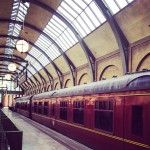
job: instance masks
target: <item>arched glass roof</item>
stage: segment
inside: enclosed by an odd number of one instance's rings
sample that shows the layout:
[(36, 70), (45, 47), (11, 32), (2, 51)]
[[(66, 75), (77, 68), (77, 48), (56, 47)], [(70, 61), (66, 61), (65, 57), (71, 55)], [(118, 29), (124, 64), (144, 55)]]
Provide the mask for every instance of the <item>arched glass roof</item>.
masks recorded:
[[(36, 66), (37, 71), (39, 71), (44, 66), (48, 65), (48, 64), (77, 43), (78, 39), (70, 28), (54, 14), (46, 26), (43, 31), (44, 35), (42, 33), (34, 44), (38, 47), (33, 46), (29, 52), (32, 55), (38, 59), (38, 61), (29, 55), (24, 59), (29, 61), (32, 65)], [(64, 17), (74, 28), (77, 31), (81, 38), (83, 38), (86, 36), (106, 21), (106, 19), (97, 5), (94, 0), (63, 0), (60, 5), (56, 11)], [(106, 6), (110, 11), (113, 15), (117, 13), (131, 2), (134, 0), (103, 0)], [(29, 3), (25, 3), (24, 8), (19, 2), (19, 0), (14, 0), (14, 3), (12, 13), (12, 19), (23, 21), (26, 14), (29, 6), (30, 6)], [(21, 26), (16, 24), (15, 25), (10, 23), (9, 28), (8, 34), (10, 35), (19, 36), (20, 30), (21, 30)], [(36, 73), (35, 69), (33, 69), (29, 64), (28, 68), (32, 73), (32, 75)], [(30, 74), (28, 74), (28, 78), (29, 77), (33, 76)], [(39, 62), (42, 62), (42, 65), (39, 64)], [(48, 55), (46, 57), (44, 53)], [(15, 45), (15, 42), (12, 44)], [(36, 48), (39, 47), (40, 49)]]

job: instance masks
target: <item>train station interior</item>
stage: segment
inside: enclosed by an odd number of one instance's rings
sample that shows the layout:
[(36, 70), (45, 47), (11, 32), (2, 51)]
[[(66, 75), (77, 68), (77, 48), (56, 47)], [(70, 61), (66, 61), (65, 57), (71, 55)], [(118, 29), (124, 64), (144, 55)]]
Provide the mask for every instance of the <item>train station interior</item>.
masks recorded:
[(1, 0), (0, 11), (0, 117), (0, 150), (79, 150), (145, 150), (150, 149), (150, 129), (148, 124), (150, 124), (150, 20), (150, 0)]

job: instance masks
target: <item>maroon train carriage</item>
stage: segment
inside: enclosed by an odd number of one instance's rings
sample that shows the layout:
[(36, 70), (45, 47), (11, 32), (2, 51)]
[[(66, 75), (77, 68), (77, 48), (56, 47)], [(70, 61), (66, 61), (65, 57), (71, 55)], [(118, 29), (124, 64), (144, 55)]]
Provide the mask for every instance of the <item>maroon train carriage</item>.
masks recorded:
[(150, 72), (148, 71), (146, 72), (140, 72), (126, 75), (122, 77), (115, 78), (78, 86), (54, 91), (47, 92), (26, 97), (22, 98), (16, 100), (16, 108), (17, 112), (21, 114), (31, 118), (36, 121), (47, 126), (72, 138), (79, 141), (96, 150), (145, 150), (150, 149)]
[(15, 99), (15, 111), (19, 112), (18, 113), (27, 117), (29, 117), (30, 107), (30, 97), (32, 96), (27, 96), (25, 97), (20, 97)]

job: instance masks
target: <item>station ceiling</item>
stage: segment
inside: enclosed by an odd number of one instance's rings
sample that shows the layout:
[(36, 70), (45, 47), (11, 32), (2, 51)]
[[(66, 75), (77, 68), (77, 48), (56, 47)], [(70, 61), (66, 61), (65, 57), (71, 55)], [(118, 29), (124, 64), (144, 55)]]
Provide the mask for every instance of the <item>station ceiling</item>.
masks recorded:
[[(107, 21), (108, 21), (111, 27), (111, 20), (115, 14), (133, 2), (133, 0), (66, 0), (1, 0), (0, 11), (0, 76), (4, 77), (5, 73), (11, 74), (11, 80), (18, 80), (23, 89), (28, 83), (36, 85), (37, 84), (44, 84), (48, 82), (52, 83), (56, 75), (61, 80), (61, 75), (68, 71), (72, 72), (83, 63), (84, 64), (88, 63), (92, 71), (92, 63), (95, 61), (96, 57), (84, 40), (85, 37), (87, 36)], [(80, 49), (85, 57), (86, 59), (82, 61), (77, 61), (78, 55), (74, 58), (67, 51), (77, 44), (80, 45)], [(16, 42), (20, 39), (25, 39), (29, 44), (29, 49), (27, 52), (23, 53), (16, 50)], [(8, 66), (10, 62), (14, 62), (17, 66), (17, 70), (13, 72), (8, 71)], [(27, 71), (27, 83), (20, 83), (19, 79), (26, 70)], [(55, 60), (60, 56), (64, 59), (64, 63), (62, 65)], [(126, 61), (126, 56), (123, 57), (124, 61)], [(124, 41), (123, 45), (127, 44)]]

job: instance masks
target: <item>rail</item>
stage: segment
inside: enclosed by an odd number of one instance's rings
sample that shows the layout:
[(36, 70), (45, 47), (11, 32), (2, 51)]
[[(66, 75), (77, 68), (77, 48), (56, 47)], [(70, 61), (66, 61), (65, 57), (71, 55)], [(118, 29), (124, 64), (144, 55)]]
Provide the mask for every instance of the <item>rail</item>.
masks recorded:
[(2, 110), (0, 110), (0, 150), (22, 150), (22, 142), (23, 132), (18, 130), (18, 129), (8, 117), (4, 114)]

